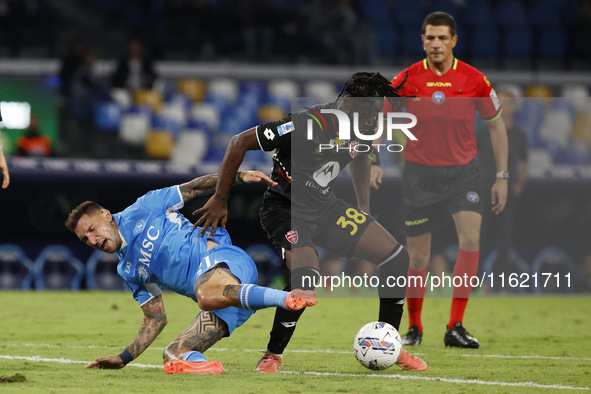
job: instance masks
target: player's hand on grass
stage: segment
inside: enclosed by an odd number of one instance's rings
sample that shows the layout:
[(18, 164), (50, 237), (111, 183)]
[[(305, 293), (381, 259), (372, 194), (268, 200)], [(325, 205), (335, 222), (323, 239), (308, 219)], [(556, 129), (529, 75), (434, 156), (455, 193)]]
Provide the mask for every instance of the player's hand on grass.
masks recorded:
[(491, 190), (491, 202), (493, 206), (492, 209), (493, 213), (497, 214), (501, 213), (506, 205), (507, 201), (507, 180), (503, 179), (497, 178)]
[(371, 166), (370, 175), (370, 187), (376, 190), (380, 190), (379, 189), (382, 183), (383, 173), (383, 171), (379, 165), (373, 165)]
[(199, 234), (200, 236), (204, 235), (207, 229), (211, 227), (209, 238), (212, 238), (219, 224), (224, 228), (225, 228), (227, 220), (227, 200), (213, 195), (206, 203), (203, 207), (193, 212), (193, 216), (202, 215), (193, 226), (195, 228), (199, 226), (203, 227)]
[(264, 173), (260, 171), (245, 171), (241, 173), (241, 178), (244, 183), (250, 183), (263, 182), (269, 186), (272, 187), (277, 185), (277, 182), (274, 182), (269, 176)]
[(119, 356), (106, 356), (104, 357), (100, 357), (91, 362), (84, 367), (86, 368), (110, 369), (121, 369), (125, 366)]

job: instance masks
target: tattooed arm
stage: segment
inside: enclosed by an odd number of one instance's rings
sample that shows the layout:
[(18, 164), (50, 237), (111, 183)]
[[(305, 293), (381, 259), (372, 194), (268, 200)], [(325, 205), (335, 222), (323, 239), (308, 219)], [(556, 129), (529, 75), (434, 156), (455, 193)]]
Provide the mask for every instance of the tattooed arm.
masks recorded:
[[(145, 349), (147, 349), (163, 329), (167, 322), (166, 314), (161, 294), (146, 302), (141, 308), (145, 314), (136, 337), (126, 348), (123, 353), (128, 352), (129, 357), (133, 359), (137, 358)], [(88, 364), (85, 368), (116, 369), (123, 368), (126, 364), (120, 355), (116, 356), (108, 356), (98, 358)]]
[[(195, 198), (200, 196), (213, 194), (215, 191), (218, 179), (218, 174), (212, 174), (203, 176), (182, 184), (180, 185), (180, 189), (184, 202), (187, 202)], [(264, 182), (271, 186), (277, 185), (267, 175), (259, 171), (243, 171), (237, 173), (232, 185), (243, 183)]]

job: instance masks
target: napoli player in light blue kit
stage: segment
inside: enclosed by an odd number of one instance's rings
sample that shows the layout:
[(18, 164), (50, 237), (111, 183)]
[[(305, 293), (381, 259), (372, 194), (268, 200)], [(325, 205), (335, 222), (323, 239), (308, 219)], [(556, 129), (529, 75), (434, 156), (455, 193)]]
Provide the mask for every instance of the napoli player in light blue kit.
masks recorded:
[[(163, 354), (165, 373), (216, 374), (222, 373), (224, 367), (217, 361), (209, 361), (201, 354), (224, 336), (228, 336), (257, 310), (268, 307), (282, 307), (293, 311), (316, 304), (315, 292), (296, 290), (289, 292), (258, 286), (256, 266), (247, 253), (232, 244), (228, 232), (219, 228), (210, 239), (208, 234), (200, 236), (201, 227), (194, 229), (192, 223), (179, 212), (186, 202), (196, 197), (214, 193), (218, 175), (206, 175), (181, 185), (150, 191), (122, 212), (114, 214), (92, 201), (84, 202), (72, 211), (66, 221), (66, 227), (75, 233), (81, 241), (94, 248), (119, 255), (118, 272), (125, 280), (144, 313), (144, 317), (136, 337), (119, 356), (100, 357), (88, 364), (86, 368), (120, 369), (140, 355), (155, 339), (167, 323), (161, 288), (165, 288), (190, 298), (197, 302), (202, 310), (191, 325), (171, 342)], [(265, 182), (271, 186), (275, 183), (259, 170), (238, 173), (235, 183)]]

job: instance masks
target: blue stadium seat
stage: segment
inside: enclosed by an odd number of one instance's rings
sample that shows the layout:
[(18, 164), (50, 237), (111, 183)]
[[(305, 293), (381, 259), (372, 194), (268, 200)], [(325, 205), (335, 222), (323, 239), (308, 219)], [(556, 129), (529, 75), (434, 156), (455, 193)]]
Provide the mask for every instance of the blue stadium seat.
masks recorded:
[(160, 130), (165, 130), (170, 133), (176, 138), (180, 132), (180, 128), (179, 124), (175, 121), (169, 119), (165, 119), (159, 116), (152, 116), (151, 121), (151, 127), (154, 131), (155, 129)]
[(567, 53), (568, 39), (565, 29), (559, 26), (544, 28), (546, 29), (540, 30), (537, 45), (537, 53), (539, 58), (544, 59), (564, 59)]
[(529, 17), (527, 8), (524, 2), (519, 0), (500, 0), (498, 7), (498, 21), (499, 25), (503, 27), (514, 26), (527, 26)]
[[(585, 276), (581, 268), (575, 264), (564, 249), (556, 246), (549, 246), (540, 251), (532, 264), (532, 274), (538, 274), (538, 287), (532, 289), (536, 293), (548, 294), (551, 293), (573, 293), (579, 286), (584, 287), (580, 282), (584, 280)], [(567, 280), (566, 275), (570, 275), (570, 286), (567, 286)], [(548, 274), (553, 275), (548, 278)], [(558, 273), (558, 278), (554, 277)]]
[(524, 26), (508, 26), (505, 30), (503, 44), (504, 50), (503, 52), (505, 57), (517, 59), (529, 59), (533, 56), (534, 50), (534, 39), (533, 32), (528, 28)]
[(523, 105), (515, 112), (514, 117), (515, 123), (524, 129), (527, 134), (530, 147), (531, 146), (538, 146), (539, 142), (539, 130), (545, 116), (545, 108), (543, 103), (539, 101), (529, 98), (523, 99)]
[(361, 11), (364, 17), (370, 21), (372, 25), (376, 23), (380, 23), (381, 24), (390, 22), (389, 19), (389, 11), (388, 2), (385, 0), (365, 0), (360, 3)]
[(33, 263), (20, 247), (14, 244), (5, 244), (0, 246), (0, 289), (15, 289), (30, 290), (34, 279)]
[(465, 13), (465, 22), (469, 27), (478, 26), (496, 26), (496, 13), (491, 4), (490, 0), (471, 0), (466, 2)]
[(551, 26), (553, 27), (563, 25), (563, 20), (564, 16), (562, 7), (565, 5), (562, 1), (550, 0), (537, 0), (535, 4), (531, 9), (531, 15), (530, 15), (532, 26), (537, 29), (543, 29)]
[(390, 11), (391, 16), (390, 19), (401, 31), (407, 30), (406, 27), (414, 26), (416, 29), (417, 26), (420, 32), (420, 27), (427, 13), (420, 1), (399, 1)]
[(84, 276), (84, 265), (76, 258), (68, 247), (61, 245), (49, 245), (42, 250), (34, 262), (35, 280), (35, 289), (40, 290), (50, 289), (53, 290), (61, 289), (80, 290), (82, 280)]
[(455, 57), (457, 57), (461, 59), (467, 54), (468, 50), (468, 45), (469, 41), (468, 36), (468, 28), (463, 22), (457, 21), (456, 32), (458, 36), (458, 41), (455, 48), (453, 49), (453, 53)]
[(103, 101), (95, 104), (94, 109), (94, 122), (97, 127), (101, 130), (116, 133), (120, 130), (119, 129), (122, 117), (122, 111), (118, 104), (113, 101)]
[(256, 107), (268, 100), (267, 86), (265, 81), (255, 80), (250, 80), (246, 81), (243, 81), (240, 86), (240, 91), (239, 95), (238, 100), (242, 105), (246, 104), (252, 108)]
[(88, 259), (86, 265), (86, 279), (87, 289), (115, 290), (128, 289), (123, 279), (117, 274), (117, 266), (120, 259), (114, 254), (107, 253), (97, 250), (95, 250)]
[(520, 293), (527, 293), (528, 289), (524, 287), (516, 287), (512, 288), (507, 286), (504, 289), (498, 286), (500, 280), (498, 275), (504, 273), (505, 275), (505, 282), (506, 284), (510, 274), (515, 274), (519, 275), (524, 274), (531, 274), (531, 269), (529, 265), (519, 254), (516, 249), (510, 248), (509, 253), (509, 257), (511, 265), (511, 271), (502, 271), (496, 266), (498, 255), (498, 250), (492, 250), (485, 259), (482, 265), (482, 269), (488, 276), (484, 279), (490, 287), (491, 283), (491, 279), (488, 275), (489, 273), (493, 273), (492, 284), (491, 290), (494, 291), (498, 290), (502, 291), (505, 290), (509, 292)]
[(380, 54), (388, 56), (395, 55), (399, 53), (398, 48), (398, 34), (396, 30), (389, 21), (385, 23), (375, 24), (374, 23), (373, 28), (375, 35), (378, 50)]
[(419, 60), (419, 57), (424, 56), (425, 52), (424, 52), (421, 40), (421, 34), (420, 25), (414, 25), (412, 26), (405, 26), (401, 31), (401, 50), (404, 55), (411, 56), (417, 60)]
[(463, 19), (463, 16), (461, 12), (460, 8), (455, 1), (451, 0), (432, 0), (429, 12), (442, 11), (447, 13), (453, 16), (456, 22)]
[(473, 26), (469, 39), (469, 52), (473, 58), (485, 58), (488, 60), (492, 60), (497, 58), (499, 54), (499, 40), (498, 35), (490, 25), (484, 25), (480, 26)]

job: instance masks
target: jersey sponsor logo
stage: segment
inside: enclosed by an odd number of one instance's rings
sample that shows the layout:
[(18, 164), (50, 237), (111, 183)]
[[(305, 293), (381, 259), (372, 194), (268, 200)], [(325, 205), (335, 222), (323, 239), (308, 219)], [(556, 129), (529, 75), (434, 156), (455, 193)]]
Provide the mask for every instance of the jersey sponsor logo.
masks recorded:
[(314, 182), (310, 181), (306, 181), (305, 184), (308, 187), (312, 188), (316, 190), (323, 195), (325, 195), (330, 191), (330, 187), (323, 188)]
[(490, 96), (491, 99), (494, 105), (495, 109), (496, 110), (498, 111), (500, 107), (501, 104), (499, 99), (494, 89), (491, 89)]
[(406, 226), (415, 226), (423, 224), (428, 222), (430, 220), (427, 218), (421, 218), (423, 219), (411, 220), (406, 220), (405, 223)]
[(432, 98), (433, 102), (437, 104), (440, 104), (444, 102), (445, 100), (445, 95), (441, 91), (437, 91), (433, 93)]
[(125, 272), (129, 274), (131, 271), (132, 263), (128, 261), (126, 263)]
[(137, 221), (135, 226), (135, 230), (137, 233), (141, 233), (145, 227), (145, 222), (142, 220), (138, 220), (140, 221)]
[(271, 129), (268, 128), (267, 127), (263, 133), (263, 134), (268, 140), (272, 141), (275, 137), (275, 135)]
[(292, 244), (296, 244), (298, 241), (298, 232), (295, 230), (289, 230), (291, 231), (287, 232), (285, 236), (288, 241)]
[(292, 123), (291, 121), (284, 124), (277, 126), (277, 131), (279, 136), (282, 136), (291, 132), (295, 130), (294, 126), (293, 125), (293, 121)]
[(160, 234), (159, 230), (151, 231), (156, 228), (152, 225), (147, 231), (146, 236), (143, 240), (141, 244), (140, 253), (141, 257), (138, 260), (139, 263), (143, 264), (147, 267), (149, 267), (151, 262), (152, 254), (155, 246), (154, 242), (158, 239)]
[(469, 191), (466, 195), (466, 199), (469, 201), (473, 203), (478, 203), (480, 199), (478, 193), (474, 191)]
[(429, 87), (452, 87), (452, 83), (450, 82), (426, 82), (426, 86)]
[(333, 180), (337, 177), (340, 171), (340, 165), (338, 161), (329, 161), (320, 168), (313, 173), (313, 178), (320, 186), (325, 187)]

